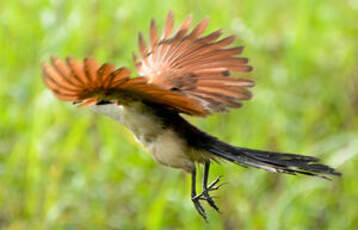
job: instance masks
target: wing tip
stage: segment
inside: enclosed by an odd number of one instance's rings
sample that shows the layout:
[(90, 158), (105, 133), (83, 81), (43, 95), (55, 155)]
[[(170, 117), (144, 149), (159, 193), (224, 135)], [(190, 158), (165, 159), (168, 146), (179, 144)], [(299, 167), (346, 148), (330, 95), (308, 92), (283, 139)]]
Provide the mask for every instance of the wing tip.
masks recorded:
[(174, 13), (173, 10), (169, 10), (168, 14), (167, 15), (167, 20), (169, 18), (173, 18), (174, 17)]
[(252, 72), (254, 69), (252, 66), (248, 65), (246, 67), (246, 72)]

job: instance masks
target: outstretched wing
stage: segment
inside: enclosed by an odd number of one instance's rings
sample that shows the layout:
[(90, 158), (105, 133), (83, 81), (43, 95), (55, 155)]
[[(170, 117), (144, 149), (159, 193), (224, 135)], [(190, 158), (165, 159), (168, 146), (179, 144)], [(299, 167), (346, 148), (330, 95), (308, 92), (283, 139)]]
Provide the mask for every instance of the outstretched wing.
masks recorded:
[(43, 79), (45, 83), (60, 100), (78, 102), (80, 107), (92, 106), (101, 100), (115, 100), (120, 104), (138, 100), (142, 100), (163, 105), (168, 108), (184, 113), (197, 116), (204, 116), (210, 113), (195, 100), (169, 90), (163, 89), (153, 84), (148, 83), (146, 78), (140, 77), (129, 79), (131, 72), (126, 68), (122, 68), (116, 69), (115, 65), (107, 64), (99, 65), (95, 59), (87, 58), (83, 61), (76, 61), (70, 57), (63, 61), (57, 58), (51, 58), (51, 64), (43, 63)]
[(254, 86), (253, 81), (246, 79), (229, 77), (231, 72), (248, 72), (252, 70), (251, 66), (247, 65), (249, 59), (236, 56), (242, 53), (243, 47), (226, 48), (234, 41), (235, 37), (231, 36), (218, 40), (222, 32), (218, 30), (206, 36), (202, 36), (208, 24), (208, 18), (203, 19), (190, 33), (188, 32), (192, 21), (191, 16), (187, 17), (176, 33), (170, 37), (173, 32), (174, 17), (172, 12), (169, 12), (164, 30), (160, 40), (159, 38), (156, 25), (153, 19), (151, 22), (150, 31), (150, 46), (147, 47), (140, 32), (139, 35), (139, 48), (141, 59), (138, 63), (134, 54), (133, 58), (138, 74), (142, 77), (147, 78), (150, 83), (160, 86), (162, 88), (179, 92), (182, 94), (200, 101), (208, 110), (218, 112), (226, 110), (226, 107), (236, 108), (241, 106), (240, 100), (247, 100), (251, 98), (251, 94), (246, 88)]

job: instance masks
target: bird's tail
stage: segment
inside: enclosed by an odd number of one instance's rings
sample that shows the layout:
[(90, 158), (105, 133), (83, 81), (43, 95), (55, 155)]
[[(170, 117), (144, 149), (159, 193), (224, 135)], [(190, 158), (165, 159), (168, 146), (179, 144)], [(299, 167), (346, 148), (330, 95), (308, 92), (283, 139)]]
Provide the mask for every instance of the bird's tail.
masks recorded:
[(297, 174), (301, 174), (329, 179), (327, 176), (341, 176), (341, 173), (326, 165), (318, 163), (319, 159), (314, 157), (308, 156), (285, 153), (280, 153), (243, 148), (230, 145), (219, 140), (216, 139), (209, 142), (209, 145), (205, 145), (207, 151), (218, 157), (235, 163), (245, 167), (248, 166), (262, 169), (277, 173), (283, 173), (296, 175)]

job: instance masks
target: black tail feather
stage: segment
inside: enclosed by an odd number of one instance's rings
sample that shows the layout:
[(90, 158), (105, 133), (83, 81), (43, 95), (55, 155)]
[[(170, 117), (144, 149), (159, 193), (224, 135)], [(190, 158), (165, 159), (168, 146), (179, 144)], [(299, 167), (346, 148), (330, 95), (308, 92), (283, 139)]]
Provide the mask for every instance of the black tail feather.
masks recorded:
[(277, 173), (284, 173), (293, 175), (300, 174), (330, 179), (329, 176), (341, 176), (341, 173), (326, 165), (319, 163), (319, 159), (314, 157), (287, 153), (279, 153), (238, 147), (225, 143), (210, 135), (200, 130), (175, 113), (171, 113), (165, 117), (167, 124), (172, 126), (184, 139), (188, 141), (188, 145), (199, 150), (204, 150), (216, 156), (216, 157), (224, 159), (240, 165), (244, 167), (253, 167), (262, 169)]
[(341, 176), (341, 174), (334, 169), (326, 165), (318, 163), (319, 159), (314, 157), (308, 156), (285, 153), (280, 153), (265, 151), (236, 147), (215, 139), (209, 142), (210, 144), (206, 146), (206, 151), (226, 160), (233, 162), (242, 166), (248, 166), (262, 169), (278, 173), (283, 173), (295, 175), (300, 174), (319, 177), (326, 179), (331, 179), (327, 176)]

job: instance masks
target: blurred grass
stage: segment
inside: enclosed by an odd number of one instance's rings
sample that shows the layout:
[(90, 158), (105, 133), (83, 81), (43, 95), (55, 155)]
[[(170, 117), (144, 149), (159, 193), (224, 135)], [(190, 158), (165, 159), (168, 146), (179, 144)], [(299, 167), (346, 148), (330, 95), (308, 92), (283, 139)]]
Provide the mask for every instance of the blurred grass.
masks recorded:
[[(0, 3), (0, 154), (0, 229), (20, 230), (25, 229), (355, 229), (358, 225), (357, 201), (358, 197), (358, 88), (358, 2), (333, 0), (319, 1), (306, 0), (238, 1), (231, 0), (213, 1), (110, 1), (15, 1), (5, 0)], [(171, 8), (175, 11), (177, 24), (192, 12), (196, 22), (208, 14), (211, 20), (208, 31), (223, 27), (225, 34), (238, 34), (237, 44), (246, 46), (245, 54), (256, 70), (248, 76), (256, 80), (255, 97), (241, 109), (225, 115), (217, 115), (207, 119), (189, 119), (201, 128), (233, 144), (246, 147), (310, 154), (322, 158), (324, 162), (339, 168), (344, 175), (342, 179), (331, 182), (305, 177), (279, 176), (253, 169), (245, 169), (229, 164), (213, 166), (212, 177), (224, 174), (227, 185), (217, 192), (219, 205), (224, 213), (219, 215), (208, 209), (210, 224), (205, 224), (195, 212), (189, 198), (190, 178), (179, 171), (168, 169), (155, 163), (145, 151), (134, 142), (128, 131), (119, 124), (111, 120), (71, 106), (56, 99), (44, 86), (41, 79), (41, 61), (47, 61), (50, 55), (83, 57), (90, 56), (119, 65), (133, 66), (131, 62), (131, 51), (137, 51), (137, 32), (141, 30), (147, 34), (150, 20), (153, 16), (161, 27), (164, 23), (166, 14)]]

